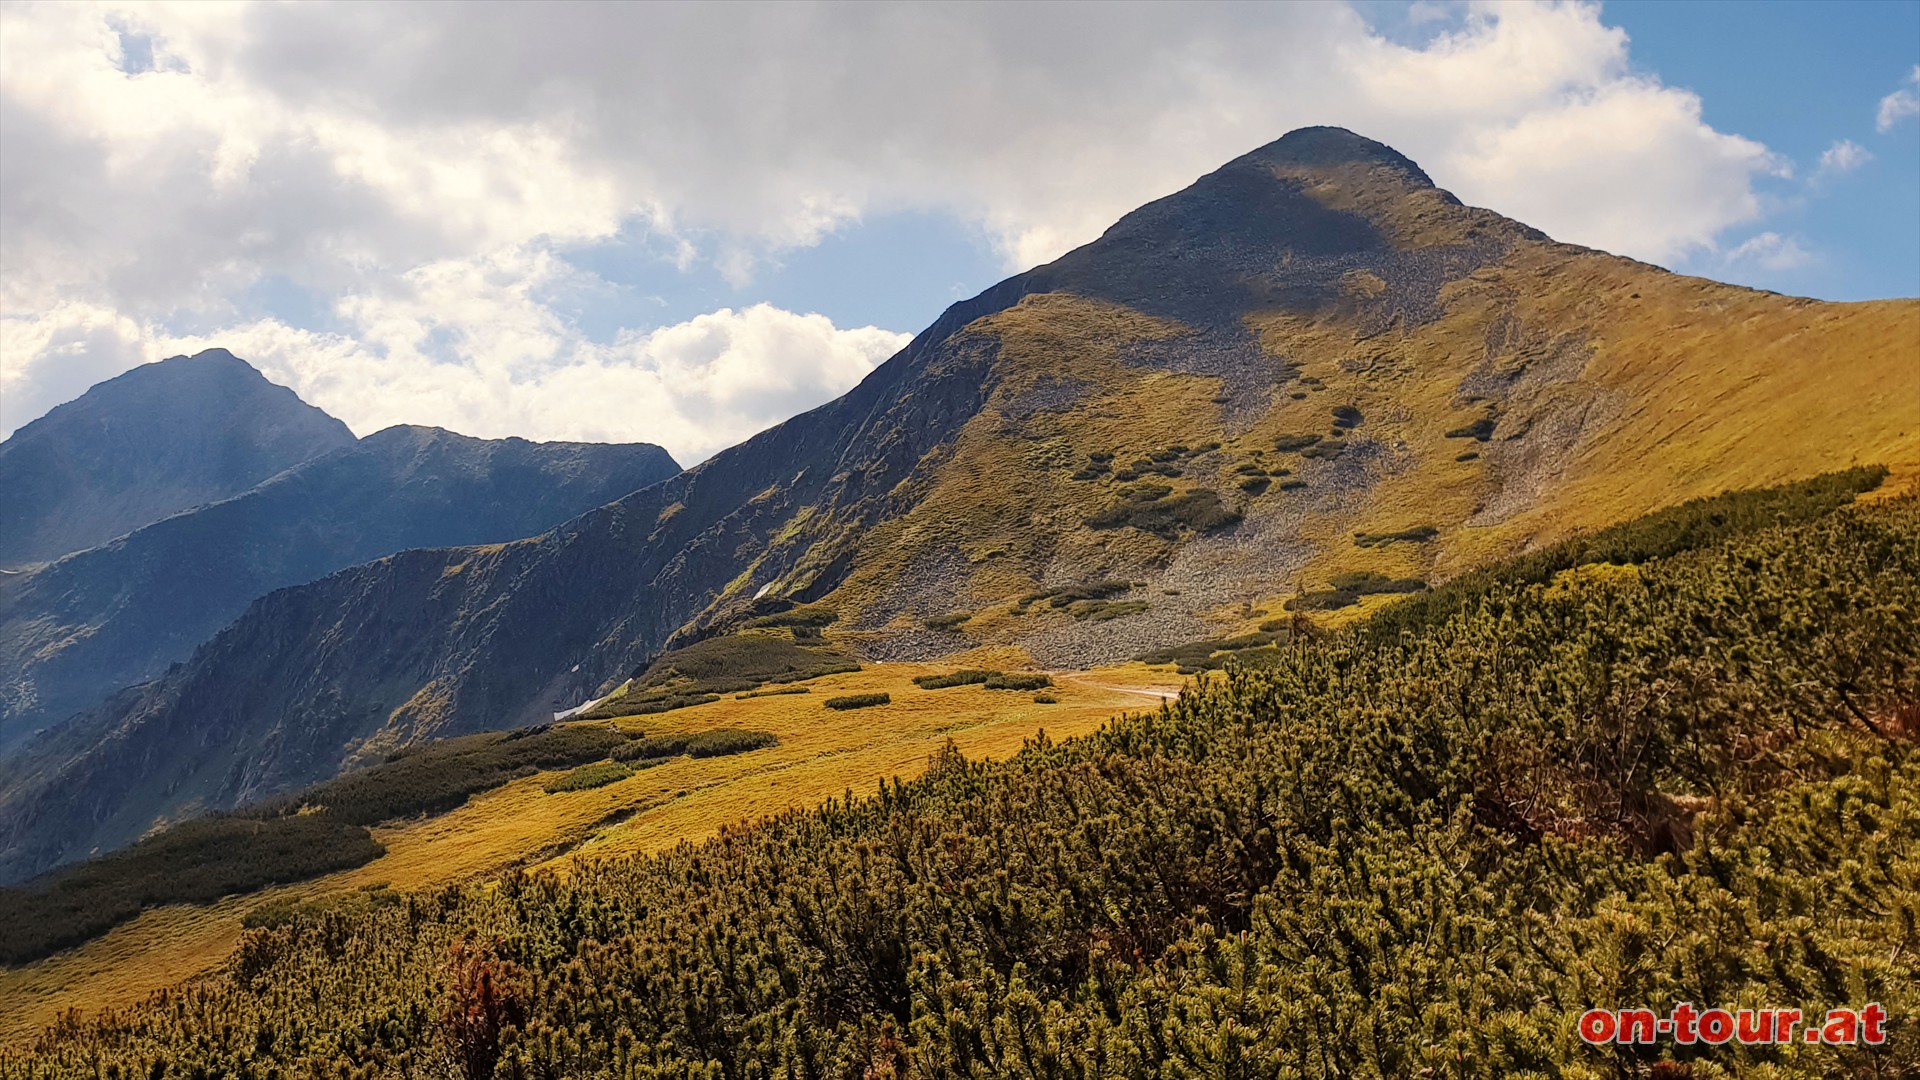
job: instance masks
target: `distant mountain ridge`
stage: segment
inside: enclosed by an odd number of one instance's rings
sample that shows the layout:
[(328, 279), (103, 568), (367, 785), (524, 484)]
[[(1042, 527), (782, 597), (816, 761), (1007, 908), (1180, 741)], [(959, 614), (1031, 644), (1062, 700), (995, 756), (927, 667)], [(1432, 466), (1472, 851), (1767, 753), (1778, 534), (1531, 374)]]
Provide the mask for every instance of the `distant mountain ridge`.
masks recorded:
[(536, 534), (578, 513), (664, 479), (680, 470), (666, 451), (650, 444), (534, 443), (519, 439), (481, 440), (430, 427), (391, 427), (287, 470), (242, 494), (166, 518), (123, 537), (20, 575), (0, 578), (0, 749), (41, 726), (102, 702), (113, 690), (160, 675), (267, 593), (408, 548), (498, 543)]
[[(987, 645), (1024, 650), (1038, 665), (1080, 666), (1257, 625), (1256, 606), (1324, 592), (1333, 580), (1437, 581), (1501, 555), (1723, 488), (1761, 486), (1867, 461), (1920, 469), (1920, 404), (1901, 391), (1920, 329), (1920, 303), (1823, 304), (1730, 287), (1550, 240), (1525, 225), (1460, 203), (1396, 151), (1346, 131), (1296, 131), (1125, 217), (1097, 241), (956, 305), (847, 395), (538, 537), (496, 547), (408, 551), (265, 597), (173, 673), (41, 738), (0, 780), (0, 880), (138, 836), (158, 815), (234, 804), (324, 777), (361, 755), (425, 737), (539, 721), (630, 676), (661, 650), (800, 602), (835, 609), (837, 643), (870, 658), (933, 658)], [(1067, 606), (1017, 601), (1078, 586), (1099, 599)]]
[(0, 445), (0, 524), (0, 567), (15, 569), (97, 545), (184, 509), (235, 495), (291, 466), (355, 442), (347, 425), (305, 402), (222, 348), (136, 367), (18, 429)]

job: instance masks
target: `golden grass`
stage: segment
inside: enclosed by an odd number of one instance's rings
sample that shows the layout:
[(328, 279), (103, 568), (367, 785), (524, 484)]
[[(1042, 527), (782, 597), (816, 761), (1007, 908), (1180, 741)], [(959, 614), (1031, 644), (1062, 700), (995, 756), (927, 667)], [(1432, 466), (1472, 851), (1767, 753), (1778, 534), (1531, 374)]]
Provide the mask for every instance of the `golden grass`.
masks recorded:
[[(363, 867), (204, 906), (172, 906), (150, 911), (91, 942), (26, 967), (0, 970), (0, 1040), (23, 1040), (67, 1010), (124, 1006), (220, 965), (238, 940), (246, 912), (273, 900), (308, 901), (343, 895), (375, 883), (416, 890), (480, 879), (521, 864), (561, 872), (576, 858), (625, 857), (707, 837), (727, 825), (823, 802), (848, 790), (868, 794), (885, 778), (915, 776), (948, 737), (969, 757), (1006, 758), (1042, 729), (1055, 739), (1085, 734), (1116, 713), (1154, 707), (1160, 693), (1178, 693), (1179, 677), (1139, 664), (1056, 675), (1058, 705), (1035, 704), (1032, 693), (965, 687), (928, 691), (913, 685), (912, 677), (968, 665), (897, 664), (811, 680), (809, 694), (738, 699), (616, 722), (659, 734), (733, 727), (771, 731), (782, 739), (778, 747), (729, 757), (672, 760), (605, 787), (548, 795), (541, 789), (558, 771), (527, 777), (481, 795), (447, 814), (374, 830), (388, 853)], [(885, 690), (895, 699), (892, 705), (838, 713), (821, 705), (830, 695)], [(1016, 649), (982, 650), (980, 659), (1005, 666), (1024, 658)]]
[[(1887, 490), (1906, 491), (1920, 474), (1920, 300), (1833, 304), (1787, 298), (1663, 272), (1605, 255), (1527, 243), (1506, 261), (1447, 287), (1444, 318), (1412, 332), (1359, 339), (1345, 311), (1317, 318), (1275, 313), (1249, 319), (1266, 348), (1324, 384), (1304, 401), (1280, 400), (1254, 434), (1321, 430), (1332, 405), (1355, 404), (1367, 417), (1358, 433), (1393, 449), (1366, 495), (1307, 518), (1299, 533), (1321, 550), (1302, 572), (1300, 588), (1314, 588), (1337, 572), (1360, 569), (1436, 580), (1557, 539), (1723, 490), (1775, 484), (1857, 464), (1885, 463), (1894, 473)], [(1460, 381), (1483, 362), (1510, 363), (1513, 357), (1488, 348), (1489, 326), (1508, 315), (1542, 347), (1560, 335), (1593, 353), (1578, 379), (1517, 407), (1512, 421), (1545, 402), (1591, 400), (1604, 406), (1532, 503), (1501, 520), (1472, 524), (1499, 484), (1491, 458), (1510, 423), (1488, 445), (1444, 435), (1484, 413), (1484, 405), (1455, 400)], [(1442, 530), (1435, 542), (1360, 549), (1351, 542), (1353, 531), (1382, 532), (1429, 524)], [(1465, 449), (1483, 452), (1479, 461), (1454, 461)], [(1356, 355), (1371, 361), (1366, 371), (1349, 370)]]
[[(999, 342), (994, 391), (985, 407), (963, 427), (949, 455), (922, 482), (927, 486), (907, 513), (882, 523), (860, 538), (863, 560), (833, 598), (844, 611), (899, 605), (892, 584), (908, 578), (914, 564), (957, 551), (965, 562), (971, 594), (954, 606), (980, 613), (965, 627), (978, 641), (1002, 641), (1014, 628), (1005, 617), (1006, 601), (1036, 588), (1030, 567), (1063, 560), (1091, 568), (1135, 564), (1165, 549), (1164, 541), (1128, 530), (1094, 534), (1082, 521), (1108, 498), (1104, 485), (1068, 479), (1093, 451), (1113, 453), (1119, 461), (1175, 444), (1204, 440), (1200, 433), (1217, 429), (1218, 380), (1123, 363), (1118, 358), (1124, 346), (1178, 337), (1186, 328), (1115, 305), (1064, 294), (1040, 294), (970, 325), (969, 332), (993, 335)], [(1071, 410), (1013, 418), (1022, 397), (1042, 379), (1073, 381), (1085, 394)]]

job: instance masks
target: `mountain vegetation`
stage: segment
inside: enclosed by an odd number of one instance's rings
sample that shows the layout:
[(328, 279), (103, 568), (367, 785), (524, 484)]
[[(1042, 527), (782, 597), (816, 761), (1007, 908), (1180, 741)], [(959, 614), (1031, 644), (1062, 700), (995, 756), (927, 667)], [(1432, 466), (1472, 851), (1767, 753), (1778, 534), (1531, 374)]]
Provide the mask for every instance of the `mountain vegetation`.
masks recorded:
[(221, 348), (135, 367), (20, 428), (0, 444), (0, 490), (8, 493), (0, 506), (0, 569), (14, 570), (92, 547), (186, 509), (235, 495), (286, 469), (355, 441), (347, 427)]
[(1910, 630), (1920, 599), (1920, 502), (1910, 495), (1845, 506), (1879, 474), (1869, 470), (1690, 504), (1476, 572), (1342, 626), (1273, 641), (1270, 659), (1202, 679), (1172, 704), (1063, 743), (1039, 738), (1004, 763), (940, 753), (923, 778), (783, 815), (650, 857), (575, 864), (566, 875), (511, 873), (498, 882), (276, 914), (248, 933), (220, 972), (131, 1008), (56, 1025), (26, 1052), (0, 1061), (7, 1075), (360, 1075), (731, 1077), (1083, 1076), (1892, 1075), (1920, 1056), (1920, 1027), (1899, 1026), (1886, 1046), (1584, 1046), (1573, 1021), (1588, 1006), (1790, 1002), (1810, 1012), (1872, 1000), (1903, 1017), (1920, 1007), (1920, 954), (1912, 946), (1920, 886), (1920, 644)]
[[(750, 623), (791, 610), (833, 611), (831, 623), (759, 627), (799, 651), (833, 650), (851, 663), (915, 662), (1001, 649), (1019, 658), (960, 663), (1078, 670), (1186, 643), (1268, 634), (1266, 610), (1308, 591), (1339, 591), (1341, 620), (1392, 602), (1369, 583), (1444, 583), (1484, 564), (1685, 499), (1882, 460), (1904, 478), (1920, 468), (1920, 404), (1908, 392), (1920, 301), (1826, 304), (1737, 289), (1552, 241), (1526, 225), (1457, 202), (1400, 153), (1348, 132), (1320, 127), (1294, 132), (1123, 218), (1097, 241), (957, 304), (845, 397), (769, 430), (687, 471), (526, 540), (490, 547), (407, 551), (264, 597), (174, 670), (49, 732), (0, 769), (0, 871), (15, 879), (128, 842), (187, 808), (224, 809), (324, 780), (342, 767), (423, 739), (536, 722), (630, 687), (661, 655), (708, 641), (739, 641)], [(1057, 604), (1015, 598), (1111, 582), (1126, 590)], [(722, 692), (660, 693), (684, 706)]]
[(675, 474), (679, 467), (664, 450), (649, 444), (610, 445), (473, 439), (431, 427), (391, 427), (290, 469), (236, 496), (184, 512), (25, 574), (0, 580), (0, 746), (104, 701), (114, 690), (159, 676), (246, 610), (250, 602), (278, 588), (310, 582), (342, 568), (409, 548), (499, 543), (527, 536)]
[(715, 637), (663, 654), (639, 676), (578, 715), (585, 719), (643, 715), (714, 702), (729, 693), (752, 693), (769, 684), (785, 684), (860, 669), (860, 665), (810, 632), (831, 615), (805, 614), (798, 616), (770, 616), (757, 620), (760, 625), (737, 634)]
[(769, 733), (728, 728), (675, 735), (654, 735), (602, 723), (573, 723), (467, 736), (410, 748), (373, 767), (348, 774), (287, 797), (162, 828), (125, 849), (55, 871), (23, 886), (0, 889), (0, 964), (23, 964), (93, 937), (157, 904), (204, 902), (364, 864), (385, 854), (368, 826), (452, 810), (475, 795), (545, 770), (567, 770), (544, 785), (549, 794), (587, 790), (625, 779), (632, 771), (681, 755), (707, 759), (777, 746), (779, 739)]

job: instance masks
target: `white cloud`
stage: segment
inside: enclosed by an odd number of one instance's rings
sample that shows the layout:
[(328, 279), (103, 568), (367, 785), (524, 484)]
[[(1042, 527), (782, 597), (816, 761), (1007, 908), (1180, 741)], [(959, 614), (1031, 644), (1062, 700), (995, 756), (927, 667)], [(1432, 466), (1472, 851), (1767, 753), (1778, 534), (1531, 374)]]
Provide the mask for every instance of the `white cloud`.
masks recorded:
[(142, 349), (144, 330), (137, 322), (106, 307), (66, 302), (37, 317), (0, 317), (0, 438), (51, 408), (80, 395), (90, 386), (146, 361)]
[(1903, 86), (1882, 98), (1878, 106), (1876, 117), (1876, 129), (1884, 134), (1904, 119), (1920, 115), (1920, 65), (1916, 65), (1908, 80), (1914, 87)]
[[(872, 327), (838, 329), (824, 315), (797, 314), (762, 304), (740, 310), (724, 309), (654, 331), (625, 333), (609, 346), (578, 341), (535, 305), (513, 304), (486, 319), (460, 324), (459, 333), (499, 333), (508, 343), (481, 363), (434, 358), (426, 340), (440, 323), (421, 315), (435, 290), (426, 283), (422, 295), (389, 301), (356, 297), (356, 334), (317, 333), (268, 319), (201, 336), (175, 336), (99, 309), (64, 307), (43, 318), (8, 320), (7, 338), (23, 355), (6, 357), (5, 431), (100, 380), (145, 362), (217, 346), (227, 348), (364, 435), (395, 423), (435, 424), (475, 436), (660, 443), (688, 466), (795, 413), (831, 400), (907, 343), (909, 336)], [(429, 282), (459, 281), (460, 271), (443, 267)], [(33, 393), (16, 397), (10, 381), (16, 378)]]
[(1801, 267), (1813, 261), (1813, 256), (1794, 239), (1783, 237), (1774, 232), (1769, 231), (1754, 235), (1726, 252), (1722, 258), (1723, 264), (1729, 268), (1753, 266), (1772, 271), (1780, 271)]
[(1848, 173), (1872, 160), (1874, 156), (1861, 145), (1846, 138), (1835, 142), (1821, 154), (1815, 176), (1821, 178)]
[[(567, 368), (610, 361), (538, 299), (574, 272), (546, 252), (609, 238), (633, 221), (741, 283), (759, 263), (868, 215), (909, 209), (948, 213), (986, 228), (1016, 269), (1091, 239), (1123, 213), (1299, 125), (1338, 123), (1397, 146), (1467, 201), (1508, 212), (1563, 239), (1662, 262), (1715, 251), (1723, 233), (1763, 216), (1754, 181), (1785, 168), (1764, 146), (1706, 125), (1696, 97), (1631, 70), (1627, 37), (1590, 4), (1436, 6), (1416, 14), (1437, 35), (1420, 46), (1389, 42), (1347, 5), (590, 5), (555, 14), (542, 5), (337, 4), (154, 5), (112, 1), (95, 5), (7, 4), (0, 14), (0, 275), (8, 417), (22, 417), (131, 355), (116, 345), (136, 325), (147, 356), (167, 324), (228, 328), (205, 341), (281, 350), (323, 403), (360, 428), (376, 413), (483, 432), (510, 418), (535, 438), (582, 433), (578, 405), (535, 406), (527, 396), (568, 387)], [(336, 337), (246, 320), (236, 298), (273, 274), (326, 298), (342, 322)], [(660, 419), (734, 433), (813, 403), (800, 388), (785, 408), (725, 395), (687, 399)], [(876, 338), (811, 330), (817, 376), (843, 391)], [(407, 415), (349, 390), (363, 374), (423, 413)], [(150, 39), (153, 70), (127, 74), (122, 32)], [(788, 347), (798, 338), (742, 330), (731, 348)], [(712, 316), (733, 326), (759, 308)], [(296, 366), (288, 349), (317, 350)]]

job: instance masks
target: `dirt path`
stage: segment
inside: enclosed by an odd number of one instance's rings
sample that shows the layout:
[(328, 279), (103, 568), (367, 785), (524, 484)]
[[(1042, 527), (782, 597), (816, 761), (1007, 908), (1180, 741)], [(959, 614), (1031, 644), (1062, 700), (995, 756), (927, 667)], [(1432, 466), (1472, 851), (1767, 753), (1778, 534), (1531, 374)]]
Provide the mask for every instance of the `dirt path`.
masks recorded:
[(1084, 674), (1069, 670), (1047, 672), (1050, 676), (1061, 682), (1085, 688), (1115, 692), (1149, 699), (1155, 702), (1168, 701), (1178, 696), (1182, 689), (1180, 685), (1127, 686), (1090, 681)]

